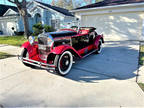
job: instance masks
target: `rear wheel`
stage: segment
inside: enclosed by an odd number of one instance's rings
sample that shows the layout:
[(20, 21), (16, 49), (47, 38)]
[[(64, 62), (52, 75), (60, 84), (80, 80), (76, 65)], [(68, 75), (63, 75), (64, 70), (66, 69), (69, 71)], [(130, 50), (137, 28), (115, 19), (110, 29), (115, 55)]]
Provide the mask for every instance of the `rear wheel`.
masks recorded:
[[(27, 49), (24, 48), (21, 54), (22, 57), (25, 58), (29, 59), (29, 55)], [(28, 64), (23, 62), (24, 65), (29, 67), (34, 68), (35, 66)]]
[(61, 55), (56, 55), (55, 60), (56, 68), (56, 72), (61, 75), (64, 76), (68, 74), (71, 69), (73, 62), (73, 56), (70, 51), (66, 51)]
[(100, 54), (102, 50), (102, 40), (99, 40), (99, 43), (98, 48), (96, 52), (96, 54)]

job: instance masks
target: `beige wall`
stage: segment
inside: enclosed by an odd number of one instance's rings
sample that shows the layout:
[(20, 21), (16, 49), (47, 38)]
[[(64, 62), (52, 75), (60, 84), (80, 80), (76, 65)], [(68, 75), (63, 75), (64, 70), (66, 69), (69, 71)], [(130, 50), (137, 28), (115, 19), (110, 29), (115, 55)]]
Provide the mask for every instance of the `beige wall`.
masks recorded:
[(136, 12), (130, 12), (126, 13), (116, 13), (106, 14), (88, 15), (82, 15), (81, 18), (81, 26), (93, 26), (97, 28), (97, 32), (101, 34), (104, 34), (106, 40), (136, 40), (141, 39), (142, 35), (142, 25), (144, 17), (144, 13)]

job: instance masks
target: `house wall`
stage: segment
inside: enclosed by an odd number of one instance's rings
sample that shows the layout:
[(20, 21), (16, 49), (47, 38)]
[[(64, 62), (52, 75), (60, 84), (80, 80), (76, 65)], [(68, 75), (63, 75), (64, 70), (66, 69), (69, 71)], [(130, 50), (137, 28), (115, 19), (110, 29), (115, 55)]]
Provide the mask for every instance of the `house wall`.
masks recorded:
[[(56, 29), (65, 28), (69, 27), (68, 23), (72, 23), (69, 25), (74, 25), (73, 23), (74, 17), (68, 16), (66, 16), (56, 11), (49, 8), (45, 8), (39, 7), (39, 6), (38, 4), (33, 2), (34, 3), (31, 3), (28, 7), (28, 11), (32, 16), (33, 19), (34, 17), (37, 13), (41, 15), (41, 18), (42, 24), (46, 24), (52, 26), (52, 22), (55, 23), (56, 23), (55, 26)], [(35, 21), (35, 19), (32, 20), (34, 21), (33, 24), (37, 23)]]
[(17, 14), (19, 14), (11, 9), (8, 9), (7, 12), (2, 16), (12, 15)]
[(111, 14), (95, 15), (88, 15), (82, 16), (81, 23), (82, 26), (93, 26), (97, 28), (97, 32), (100, 34), (104, 34), (105, 38), (108, 40), (137, 40), (141, 39), (142, 29), (142, 19), (140, 15), (143, 13), (120, 13), (118, 14)]
[[(24, 27), (23, 20), (21, 16), (19, 16), (18, 19), (18, 24), (17, 22), (18, 27), (17, 28), (17, 32), (24, 31)], [(33, 20), (34, 19), (30, 17), (28, 18), (29, 24), (29, 31), (32, 32)]]
[(2, 31), (2, 25), (0, 20), (0, 31)]
[(74, 24), (73, 23), (74, 19), (75, 21), (74, 17), (68, 16), (66, 16), (58, 12), (49, 10), (43, 10), (44, 15), (42, 17), (43, 24), (46, 24), (52, 26), (51, 23), (52, 25), (52, 20), (56, 20), (58, 25), (56, 28), (56, 29), (67, 28), (69, 27), (68, 23)]
[(24, 27), (22, 18), (21, 15), (18, 19), (18, 33), (20, 31), (24, 31)]
[(76, 23), (75, 17), (67, 16), (65, 16), (63, 21), (61, 22), (62, 26), (62, 28), (70, 28), (71, 26), (75, 26), (77, 22)]
[(50, 25), (51, 25), (51, 20), (50, 20), (52, 17), (52, 13), (50, 11), (46, 10), (45, 15), (46, 13), (45, 20), (45, 24)]
[[(52, 9), (41, 6), (35, 2), (33, 1), (34, 2), (30, 2), (27, 7), (28, 13), (32, 16), (28, 18), (29, 24), (29, 28), (30, 32), (33, 32), (32, 28), (35, 23), (36, 25), (36, 14), (39, 14), (41, 17), (41, 21), (43, 25), (48, 25), (52, 26), (52, 22), (56, 23), (53, 25), (55, 25), (55, 29), (67, 28), (74, 25), (73, 23), (74, 17), (66, 16), (63, 14), (56, 11)], [(14, 30), (18, 32), (20, 31), (24, 31), (24, 29), (23, 20), (21, 16), (16, 16), (15, 18), (14, 14), (17, 15), (18, 13), (10, 9), (11, 10), (9, 10), (5, 13), (5, 17), (0, 17), (0, 30), (2, 30), (5, 35), (14, 35), (13, 31), (10, 29), (13, 27), (16, 29)], [(8, 16), (11, 15), (13, 16)]]
[[(33, 24), (33, 18), (29, 17), (28, 19), (29, 23), (29, 31), (32, 32), (34, 31), (32, 30)], [(23, 28), (23, 30), (24, 30), (24, 29)]]
[[(97, 31), (100, 34), (104, 34), (106, 40), (140, 40), (143, 38), (142, 35), (143, 24), (144, 16), (144, 12), (134, 11), (131, 10), (134, 9), (138, 9), (139, 7), (130, 8), (126, 7), (124, 8), (118, 8), (114, 10), (115, 9), (107, 9), (95, 10), (89, 11), (77, 12), (77, 16), (80, 16), (81, 18), (81, 26), (93, 26), (97, 28), (96, 32)], [(130, 10), (128, 11), (126, 13), (126, 10)]]
[[(16, 17), (1, 17), (0, 20), (1, 30), (2, 30), (4, 35), (14, 35), (14, 31), (17, 31), (18, 29), (18, 16)], [(12, 30), (12, 27), (14, 27), (14, 30)]]

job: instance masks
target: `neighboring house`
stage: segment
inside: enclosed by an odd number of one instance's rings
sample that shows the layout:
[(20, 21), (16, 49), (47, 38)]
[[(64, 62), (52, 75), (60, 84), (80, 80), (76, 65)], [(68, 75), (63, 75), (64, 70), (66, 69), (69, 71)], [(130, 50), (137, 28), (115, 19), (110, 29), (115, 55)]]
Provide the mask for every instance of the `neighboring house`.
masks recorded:
[(104, 1), (93, 4), (92, 4), (77, 8), (71, 11), (72, 12), (74, 12), (76, 17), (79, 17), (81, 21), (81, 26), (93, 26), (97, 28), (97, 32), (99, 33), (103, 33), (105, 37), (106, 40), (139, 40), (144, 39), (144, 0), (104, 0)]
[(4, 35), (5, 34), (12, 35), (14, 31), (13, 32), (12, 27), (16, 29), (14, 30), (18, 29), (15, 27), (18, 26), (18, 20), (17, 20), (19, 16), (17, 8), (13, 6), (1, 5), (0, 6), (0, 31), (2, 31)]
[[(32, 1), (27, 4), (28, 17), (29, 21), (29, 29), (32, 33), (32, 26), (37, 23), (40, 22), (44, 25), (45, 24), (52, 26), (56, 29), (65, 28), (72, 26), (73, 26), (74, 22), (75, 22), (75, 18), (68, 10), (47, 4), (36, 1)], [(4, 35), (14, 35), (14, 31), (15, 31), (19, 32), (24, 31), (23, 21), (22, 18), (19, 13), (17, 8), (13, 6), (1, 5), (0, 6), (0, 31), (2, 31)]]

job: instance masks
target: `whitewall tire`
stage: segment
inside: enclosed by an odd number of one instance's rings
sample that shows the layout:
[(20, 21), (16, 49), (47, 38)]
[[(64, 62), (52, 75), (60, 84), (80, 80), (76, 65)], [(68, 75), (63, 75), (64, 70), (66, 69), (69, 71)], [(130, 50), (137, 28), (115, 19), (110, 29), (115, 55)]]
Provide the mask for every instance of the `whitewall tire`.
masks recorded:
[(61, 75), (63, 76), (67, 75), (70, 71), (73, 63), (73, 56), (71, 52), (70, 51), (66, 51), (61, 55), (56, 55), (55, 62), (56, 66), (57, 64), (56, 68), (56, 72)]
[(99, 40), (98, 48), (96, 52), (96, 54), (100, 54), (102, 50), (102, 40)]

